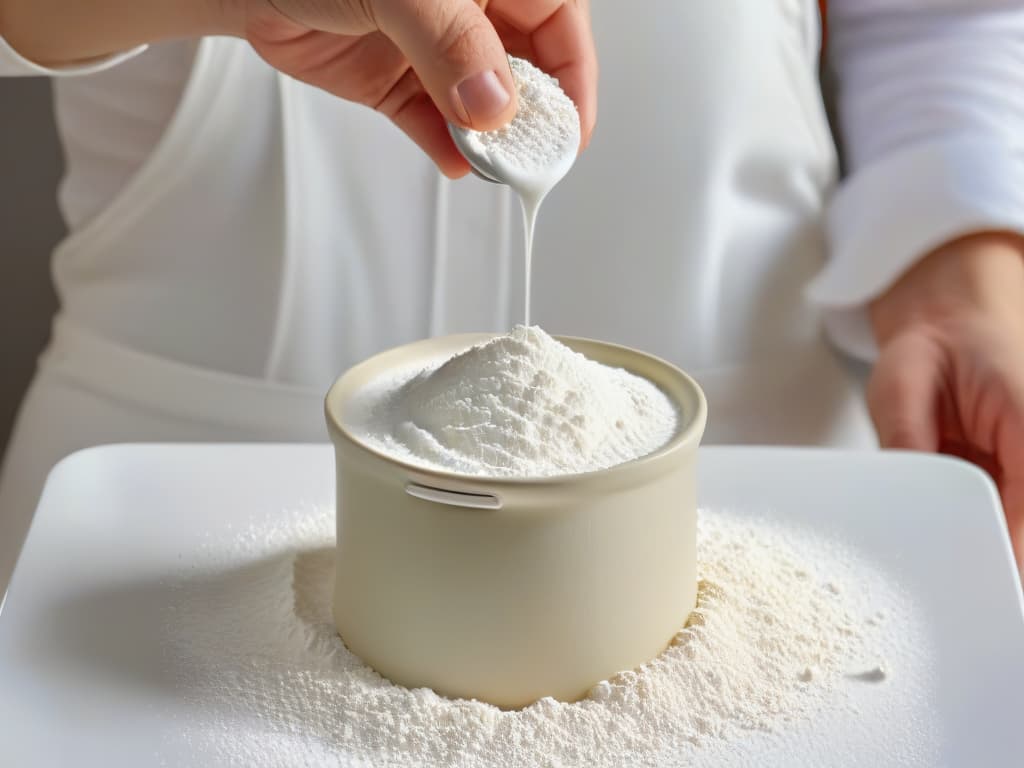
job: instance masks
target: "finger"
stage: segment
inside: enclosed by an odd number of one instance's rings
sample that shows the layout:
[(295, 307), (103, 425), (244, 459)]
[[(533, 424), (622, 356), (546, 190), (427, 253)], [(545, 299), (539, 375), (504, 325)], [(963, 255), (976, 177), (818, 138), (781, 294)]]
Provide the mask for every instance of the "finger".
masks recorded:
[(507, 53), (512, 56), (533, 62), (537, 60), (536, 52), (533, 46), (533, 42), (529, 34), (525, 33), (513, 26), (501, 16), (489, 13), (488, 16), (491, 20)]
[(942, 359), (939, 350), (925, 339), (914, 334), (890, 339), (881, 352), (869, 382), (867, 395), (869, 410), (883, 448), (904, 449), (933, 452), (938, 449), (940, 432), (939, 395), (942, 388)]
[(1015, 370), (1015, 377), (1006, 382), (1008, 392), (1005, 405), (1002, 409), (995, 428), (995, 442), (999, 463), (999, 488), (1009, 532), (1015, 551), (1019, 568), (1024, 572), (1024, 370)]
[(520, 0), (492, 0), (488, 7), (488, 13), (500, 18), (510, 26), (530, 36), (535, 57), (534, 62), (539, 68), (558, 79), (561, 86), (577, 106), (581, 124), (581, 149), (589, 143), (596, 122), (597, 100), (598, 62), (590, 24), (588, 3), (584, 2), (568, 2), (564, 0), (535, 0), (531, 3)]
[(956, 457), (973, 464), (982, 469), (994, 479), (1000, 478), (1001, 472), (998, 460), (994, 453), (982, 451), (965, 439), (953, 441), (944, 438), (940, 441), (939, 452), (945, 455)]
[(423, 88), (415, 72), (410, 68), (377, 107), (379, 111), (391, 118), (396, 125), (414, 140), (421, 149), (429, 155), (443, 173), (452, 178), (458, 178), (469, 172), (469, 164), (452, 142), (445, 120)]
[(1018, 565), (1019, 572), (1024, 576), (1024, 478), (1018, 477), (1013, 477), (1009, 479), (1004, 479), (1000, 486), (1000, 494), (1005, 512), (1008, 529)]
[(493, 26), (479, 6), (472, 0), (378, 0), (372, 5), (378, 26), (405, 54), (440, 113), (447, 121), (479, 130), (495, 130), (510, 121), (516, 112), (515, 90), (505, 51)]
[(990, 440), (987, 447), (982, 447), (972, 432), (965, 431), (965, 426), (961, 418), (960, 410), (951, 388), (947, 385), (941, 388), (938, 395), (939, 453), (956, 457), (980, 467), (994, 479), (999, 477), (1000, 472), (995, 450)]

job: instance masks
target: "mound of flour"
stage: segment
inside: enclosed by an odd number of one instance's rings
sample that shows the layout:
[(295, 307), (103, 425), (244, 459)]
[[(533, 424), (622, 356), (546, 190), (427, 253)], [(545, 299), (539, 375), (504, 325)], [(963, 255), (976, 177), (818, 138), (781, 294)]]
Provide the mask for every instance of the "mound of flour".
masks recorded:
[(560, 87), (558, 81), (525, 59), (508, 57), (517, 92), (518, 104), (516, 116), (505, 126), (497, 130), (484, 132), (466, 130), (464, 134), (472, 149), (489, 160), (492, 166), (513, 168), (529, 171), (549, 168), (565, 156), (569, 145), (575, 146), (579, 141), (580, 124), (576, 106)]
[(375, 382), (356, 396), (354, 410), (361, 414), (349, 423), (357, 435), (369, 444), (398, 457), (451, 471), (484, 476), (542, 477), (601, 469), (646, 455), (664, 445), (677, 431), (678, 416), (675, 406), (661, 390), (645, 378), (592, 361), (552, 338), (538, 327), (518, 326), (511, 332), (462, 353), (432, 368)]
[[(868, 729), (861, 742), (885, 745), (887, 765), (930, 765), (926, 752), (933, 735), (923, 730), (910, 736), (902, 715), (864, 709), (866, 703), (895, 695), (894, 684), (913, 679), (916, 653), (923, 645), (911, 606), (873, 569), (825, 539), (758, 520), (702, 511), (699, 520), (698, 607), (667, 649), (649, 664), (596, 684), (584, 700), (570, 704), (544, 699), (519, 711), (505, 711), (478, 701), (445, 699), (428, 689), (406, 689), (381, 677), (347, 650), (334, 628), (330, 608), (334, 569), (334, 516), (331, 508), (284, 510), (227, 541), (217, 538), (186, 580), (169, 587), (166, 659), (179, 686), (175, 698), (203, 715), (188, 720), (186, 737), (206, 764), (250, 766), (431, 766), (499, 768), (578, 766), (837, 765), (835, 738), (800, 741), (800, 733), (820, 734), (828, 722)], [(873, 670), (883, 660), (892, 679), (880, 680)], [(766, 744), (779, 743), (774, 758), (765, 758)]]

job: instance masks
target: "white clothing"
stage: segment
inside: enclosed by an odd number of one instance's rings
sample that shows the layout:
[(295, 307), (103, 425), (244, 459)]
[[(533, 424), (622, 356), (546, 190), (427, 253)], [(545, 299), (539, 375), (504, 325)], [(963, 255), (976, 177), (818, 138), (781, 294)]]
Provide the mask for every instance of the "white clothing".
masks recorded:
[(1024, 220), (1024, 4), (1017, 0), (829, 0), (829, 58), (839, 80), (838, 112), (847, 176), (829, 205), (827, 226), (830, 248), (828, 267), (811, 283), (809, 297), (827, 310), (825, 319), (834, 342), (854, 355), (871, 359), (876, 352), (862, 307), (892, 284), (919, 256), (960, 235), (983, 230), (1020, 231)]
[[(169, 42), (91, 67), (100, 73), (58, 79), (57, 112), (69, 162), (60, 200), (73, 230), (54, 255), (54, 278), (62, 305), (55, 336), (20, 415), (0, 484), (1, 541), (19, 540), (43, 476), (56, 459), (80, 446), (122, 440), (322, 440), (321, 394), (343, 369), (378, 350), (434, 333), (506, 329), (523, 316), (519, 218), (507, 189), (470, 179), (448, 184), (417, 149), (382, 117), (275, 73), (243, 41), (209, 37), (194, 48), (186, 80), (171, 75), (187, 44)], [(870, 425), (856, 384), (820, 340), (818, 309), (801, 294), (825, 261), (823, 218), (836, 181), (836, 159), (818, 89), (818, 12), (812, 0), (776, 0), (736, 11), (725, 3), (598, 4), (592, 15), (602, 63), (600, 122), (591, 147), (543, 205), (536, 239), (532, 316), (550, 332), (600, 337), (653, 351), (696, 373), (711, 402), (708, 441), (872, 444)], [(851, 348), (867, 349), (856, 311), (929, 246), (957, 233), (956, 224), (1020, 229), (1024, 214), (1018, 197), (995, 198), (1015, 186), (1019, 168), (1013, 153), (988, 161), (960, 150), (990, 141), (988, 115), (1002, 108), (1003, 93), (987, 87), (993, 49), (1009, 45), (1018, 56), (1024, 13), (997, 3), (886, 3), (865, 16), (848, 3), (833, 2), (844, 137), (856, 165), (828, 214), (833, 258), (812, 284), (812, 296), (834, 313), (833, 332)], [(941, 74), (955, 71), (970, 110), (947, 137), (928, 100), (946, 103)], [(964, 17), (976, 19), (964, 44), (979, 57), (948, 63), (934, 54)], [(955, 178), (963, 187), (920, 189), (902, 175), (909, 163), (932, 182)], [(0, 72), (35, 71), (0, 42)], [(906, 25), (881, 33), (899, 12), (927, 19), (919, 34)], [(898, 57), (883, 79), (869, 76), (874, 55)], [(887, 87), (904, 100), (918, 98), (918, 111), (886, 102)], [(933, 218), (907, 191), (941, 204)], [(851, 118), (867, 101), (878, 119)], [(0, 584), (11, 548), (0, 545)], [(902, 209), (914, 231), (899, 228)], [(145, 136), (160, 134), (148, 151)]]

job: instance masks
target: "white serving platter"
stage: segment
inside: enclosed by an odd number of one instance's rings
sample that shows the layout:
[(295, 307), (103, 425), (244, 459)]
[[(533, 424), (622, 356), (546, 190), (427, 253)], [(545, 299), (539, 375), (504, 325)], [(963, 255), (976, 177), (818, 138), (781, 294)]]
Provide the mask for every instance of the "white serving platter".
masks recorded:
[[(224, 760), (188, 735), (207, 715), (202, 702), (181, 694), (162, 671), (160, 582), (171, 574), (187, 574), (203, 548), (296, 505), (331, 505), (334, 497), (333, 453), (328, 446), (240, 445), (127, 445), (91, 449), (67, 458), (52, 473), (0, 614), (0, 766), (72, 766), (222, 765)], [(773, 735), (751, 732), (708, 763), (738, 765), (918, 765), (939, 766), (1024, 765), (1024, 605), (994, 487), (984, 474), (959, 461), (923, 455), (756, 448), (705, 448), (700, 457), (699, 497), (702, 509), (771, 518), (842, 543), (907, 596), (924, 639), (915, 659), (898, 661), (884, 685), (860, 687), (853, 691), (857, 715), (828, 714)], [(914, 666), (914, 674), (901, 674), (901, 664)]]

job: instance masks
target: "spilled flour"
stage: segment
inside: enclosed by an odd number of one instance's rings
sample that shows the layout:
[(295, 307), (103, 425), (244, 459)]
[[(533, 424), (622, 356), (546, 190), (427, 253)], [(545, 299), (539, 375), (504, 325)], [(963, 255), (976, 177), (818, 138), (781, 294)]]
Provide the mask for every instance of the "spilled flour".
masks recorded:
[(167, 651), (186, 702), (202, 712), (202, 726), (187, 737), (218, 765), (272, 766), (319, 765), (360, 766), (673, 766), (729, 763), (722, 757), (750, 740), (821, 722), (829, 711), (849, 721), (857, 709), (856, 695), (876, 696), (892, 684), (869, 674), (864, 680), (850, 678), (887, 662), (889, 676), (910, 674), (898, 656), (879, 657), (880, 640), (893, 621), (912, 638), (905, 605), (862, 565), (810, 534), (721, 513), (701, 513), (699, 527), (700, 585), (697, 611), (658, 659), (595, 685), (585, 700), (568, 705), (546, 698), (520, 711), (503, 711), (482, 702), (444, 699), (427, 689), (406, 690), (380, 677), (344, 648), (329, 616), (333, 573), (333, 513), (326, 508), (282, 513), (274, 523), (256, 527), (234, 540), (229, 551), (213, 551), (189, 582), (177, 586), (168, 629), (174, 640)]
[(511, 333), (497, 337), (424, 371), (416, 370), (372, 382), (352, 399), (355, 417), (348, 420), (354, 432), (368, 444), (397, 457), (445, 470), (494, 477), (541, 477), (602, 469), (649, 454), (669, 441), (677, 430), (678, 416), (675, 406), (656, 385), (627, 371), (598, 363), (572, 350), (535, 326), (517, 326)]

